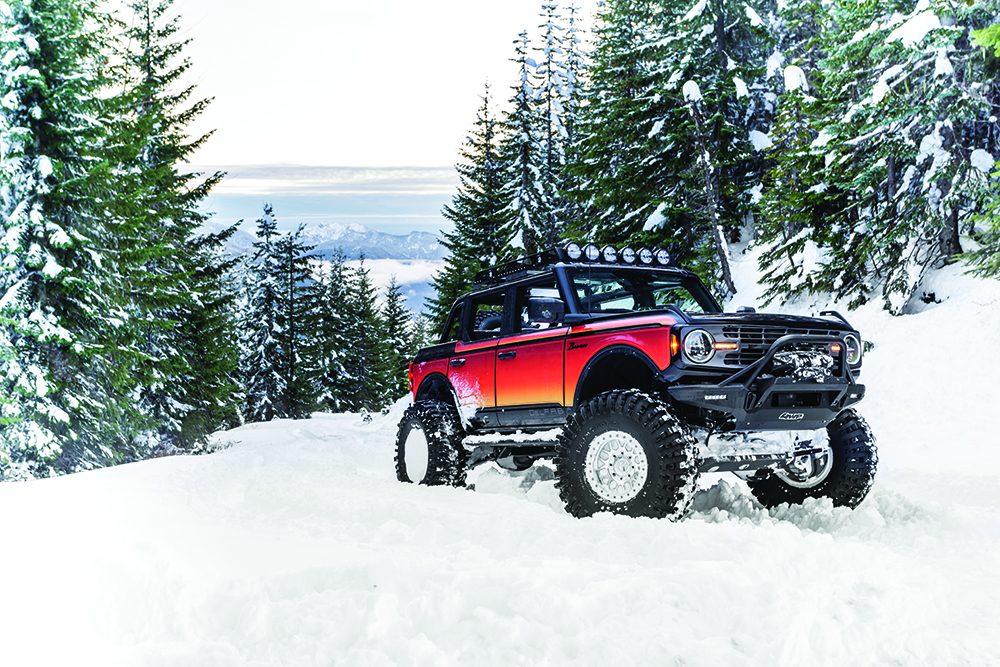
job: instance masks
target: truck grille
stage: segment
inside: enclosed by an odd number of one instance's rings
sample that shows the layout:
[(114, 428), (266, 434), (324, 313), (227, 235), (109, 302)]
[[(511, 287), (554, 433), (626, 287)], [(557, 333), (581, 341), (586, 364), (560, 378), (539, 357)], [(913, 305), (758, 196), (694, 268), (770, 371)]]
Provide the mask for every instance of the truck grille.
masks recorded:
[[(840, 336), (844, 333), (838, 330), (759, 326), (749, 325), (731, 325), (723, 327), (722, 334), (727, 341), (739, 342), (739, 350), (727, 353), (724, 358), (724, 364), (735, 366), (747, 366), (759, 360), (767, 351), (774, 342), (786, 335), (807, 335)], [(816, 350), (824, 346), (810, 346)]]

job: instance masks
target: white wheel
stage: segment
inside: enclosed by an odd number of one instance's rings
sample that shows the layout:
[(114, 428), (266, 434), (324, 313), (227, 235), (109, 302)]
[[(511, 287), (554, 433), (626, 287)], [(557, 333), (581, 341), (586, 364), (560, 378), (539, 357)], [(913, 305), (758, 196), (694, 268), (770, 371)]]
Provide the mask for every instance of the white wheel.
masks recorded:
[(423, 482), (427, 472), (429, 459), (429, 448), (426, 436), (422, 428), (413, 426), (409, 431), (403, 444), (402, 451), (404, 458), (404, 463), (407, 476), (412, 482), (417, 483)]
[(588, 483), (596, 495), (609, 502), (621, 503), (635, 498), (643, 488), (648, 474), (648, 462), (645, 451), (639, 441), (628, 432), (614, 430), (604, 432), (591, 441), (585, 460), (584, 472)]

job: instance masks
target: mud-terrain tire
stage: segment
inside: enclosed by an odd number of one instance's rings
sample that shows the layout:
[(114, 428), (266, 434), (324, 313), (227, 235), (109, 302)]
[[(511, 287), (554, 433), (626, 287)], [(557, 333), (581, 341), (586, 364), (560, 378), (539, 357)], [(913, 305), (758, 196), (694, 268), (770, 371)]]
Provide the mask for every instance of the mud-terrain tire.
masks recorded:
[(465, 482), (468, 454), (462, 443), (463, 432), (457, 411), (452, 405), (438, 401), (420, 401), (408, 407), (398, 425), (395, 462), (398, 481), (430, 485), (464, 486)]
[(761, 470), (747, 480), (750, 490), (760, 503), (767, 507), (775, 507), (784, 503), (800, 504), (807, 498), (832, 497), (834, 506), (856, 508), (867, 495), (873, 482), (877, 467), (878, 459), (875, 438), (865, 421), (854, 409), (843, 410), (827, 428), (832, 461), (829, 466), (829, 470), (817, 475), (817, 481), (811, 485), (807, 479), (796, 485), (790, 484), (772, 470)]
[(631, 516), (641, 516), (677, 520), (686, 514), (693, 498), (699, 472), (696, 457), (696, 442), (685, 427), (672, 415), (664, 404), (650, 396), (631, 390), (616, 390), (599, 395), (580, 406), (569, 418), (557, 445), (555, 458), (557, 487), (568, 512), (577, 517), (585, 517), (604, 511)]

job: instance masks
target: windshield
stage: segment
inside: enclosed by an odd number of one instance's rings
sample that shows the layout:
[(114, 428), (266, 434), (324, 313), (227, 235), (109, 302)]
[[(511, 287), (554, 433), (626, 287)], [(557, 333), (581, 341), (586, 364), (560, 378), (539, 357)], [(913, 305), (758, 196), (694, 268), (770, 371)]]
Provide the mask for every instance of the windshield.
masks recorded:
[(602, 313), (616, 313), (663, 309), (670, 305), (691, 313), (716, 313), (721, 312), (716, 302), (698, 279), (649, 270), (638, 269), (601, 267), (590, 270), (575, 270), (569, 274), (583, 313), (591, 314)]

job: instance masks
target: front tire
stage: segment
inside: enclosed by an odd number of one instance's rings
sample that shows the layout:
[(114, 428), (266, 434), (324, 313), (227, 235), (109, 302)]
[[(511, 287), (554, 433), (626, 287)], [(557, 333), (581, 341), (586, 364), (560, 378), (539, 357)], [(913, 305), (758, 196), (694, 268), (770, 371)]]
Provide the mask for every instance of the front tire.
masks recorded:
[(395, 463), (398, 481), (430, 485), (464, 486), (468, 455), (462, 443), (463, 433), (456, 409), (451, 405), (437, 401), (421, 401), (408, 407), (399, 423), (397, 438)]
[(842, 412), (827, 427), (829, 438), (829, 462), (817, 467), (815, 476), (802, 478), (770, 470), (759, 471), (747, 480), (750, 490), (760, 503), (767, 507), (775, 507), (784, 503), (800, 504), (808, 498), (831, 497), (834, 505), (852, 508), (857, 507), (867, 495), (873, 482), (878, 461), (875, 439), (865, 420), (851, 408)]
[(695, 452), (696, 443), (685, 427), (671, 414), (663, 403), (638, 391), (626, 390), (603, 393), (584, 404), (568, 420), (556, 449), (556, 468), (557, 486), (568, 511), (576, 517), (585, 517), (603, 511), (632, 516), (679, 519), (687, 512), (693, 498), (699, 472)]

